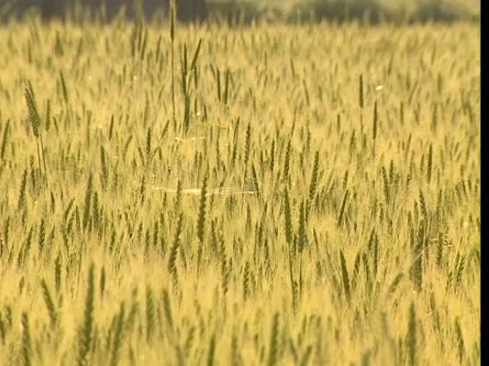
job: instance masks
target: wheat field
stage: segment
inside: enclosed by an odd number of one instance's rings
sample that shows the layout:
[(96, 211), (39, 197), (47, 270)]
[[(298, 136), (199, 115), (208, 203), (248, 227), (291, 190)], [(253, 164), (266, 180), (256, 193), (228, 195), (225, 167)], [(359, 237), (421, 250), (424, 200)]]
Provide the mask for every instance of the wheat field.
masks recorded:
[(364, 27), (360, 25), (260, 25), (231, 29), (223, 25), (128, 24), (120, 20), (110, 25), (42, 24), (34, 18), (27, 22), (8, 24), (0, 30), (0, 365), (479, 365), (480, 361), (480, 28), (473, 24)]

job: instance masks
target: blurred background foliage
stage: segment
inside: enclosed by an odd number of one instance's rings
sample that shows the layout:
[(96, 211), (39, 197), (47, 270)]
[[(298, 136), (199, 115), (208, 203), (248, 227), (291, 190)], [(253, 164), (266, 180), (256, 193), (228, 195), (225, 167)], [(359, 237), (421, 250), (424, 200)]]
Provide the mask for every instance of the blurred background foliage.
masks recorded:
[[(385, 21), (410, 23), (421, 22), (429, 22), (480, 21), (480, 0), (176, 0), (178, 20), (185, 22), (219, 20), (234, 24), (248, 24), (254, 21), (283, 21), (295, 23), (326, 21), (338, 22), (355, 21), (374, 23)], [(0, 18), (4, 21), (21, 18), (38, 13), (44, 20), (69, 18), (74, 19), (98, 18), (103, 21), (109, 21), (119, 17), (127, 17), (131, 19), (144, 18), (148, 20), (152, 18), (161, 19), (167, 16), (170, 0), (0, 0)]]

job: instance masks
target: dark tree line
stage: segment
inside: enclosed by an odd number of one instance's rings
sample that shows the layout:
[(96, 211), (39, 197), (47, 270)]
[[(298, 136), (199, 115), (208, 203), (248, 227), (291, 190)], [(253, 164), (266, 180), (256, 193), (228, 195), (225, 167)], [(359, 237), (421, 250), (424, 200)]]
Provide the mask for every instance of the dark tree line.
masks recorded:
[[(393, 8), (385, 5), (385, 0), (310, 0), (299, 1), (285, 13), (279, 13), (282, 19), (292, 23), (301, 22), (312, 22), (324, 20), (343, 22), (354, 20), (371, 23), (376, 23), (384, 21), (406, 21), (410, 23), (432, 21), (450, 22), (465, 19), (478, 20), (477, 14), (472, 14), (465, 9), (452, 3), (438, 0), (428, 0), (416, 1), (416, 5), (408, 14), (403, 7)], [(142, 14), (147, 20), (157, 15), (169, 16), (169, 0), (0, 0), (0, 20), (22, 16), (33, 8), (37, 8), (44, 20), (61, 19), (73, 12), (75, 4), (80, 5), (84, 15), (93, 17), (105, 14), (103, 20), (111, 20), (125, 8), (125, 15), (130, 19), (138, 19)], [(207, 0), (175, 0), (177, 17), (180, 22), (200, 22), (210, 19), (226, 20), (230, 24), (247, 24), (272, 13), (267, 11), (256, 1), (236, 0), (221, 1)]]
[[(125, 7), (127, 16), (134, 19), (141, 11), (146, 18), (150, 18), (157, 12), (169, 14), (169, 4), (170, 0), (146, 0), (142, 1), (138, 0), (0, 0), (0, 7), (4, 2), (9, 12), (6, 16), (18, 16), (23, 14), (30, 9), (37, 8), (40, 12), (42, 18), (46, 20), (65, 17), (68, 12), (73, 9), (75, 4), (80, 4), (85, 13), (92, 14), (97, 14), (104, 6), (107, 17), (111, 18), (118, 14), (124, 6)], [(206, 19), (208, 14), (206, 0), (175, 0), (178, 20), (186, 22), (197, 21), (202, 21)]]

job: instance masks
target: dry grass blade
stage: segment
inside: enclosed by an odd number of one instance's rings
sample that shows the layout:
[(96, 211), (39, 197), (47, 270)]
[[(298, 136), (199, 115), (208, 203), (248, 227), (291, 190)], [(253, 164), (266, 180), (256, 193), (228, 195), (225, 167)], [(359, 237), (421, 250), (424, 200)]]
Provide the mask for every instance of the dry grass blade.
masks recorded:
[[(205, 196), (216, 195), (230, 195), (251, 194), (256, 194), (256, 191), (246, 190), (239, 190), (235, 188), (229, 187), (218, 187), (220, 188), (209, 189)], [(202, 196), (202, 188), (189, 188), (187, 189), (182, 189), (180, 193), (187, 195), (191, 195)], [(152, 189), (156, 191), (162, 191), (168, 193), (176, 194), (178, 191), (175, 189), (164, 187), (153, 187)]]

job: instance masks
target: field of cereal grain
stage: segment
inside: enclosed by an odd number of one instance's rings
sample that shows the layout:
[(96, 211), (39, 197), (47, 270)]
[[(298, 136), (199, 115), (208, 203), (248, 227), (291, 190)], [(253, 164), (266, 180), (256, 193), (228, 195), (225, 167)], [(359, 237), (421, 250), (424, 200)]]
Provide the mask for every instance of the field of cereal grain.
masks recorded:
[(0, 27), (0, 328), (0, 365), (479, 365), (480, 358), (480, 29), (471, 24), (364, 27), (358, 24), (301, 26), (269, 25), (230, 29), (224, 26), (178, 27), (171, 32), (168, 25), (115, 23), (82, 28), (76, 24), (29, 22)]

